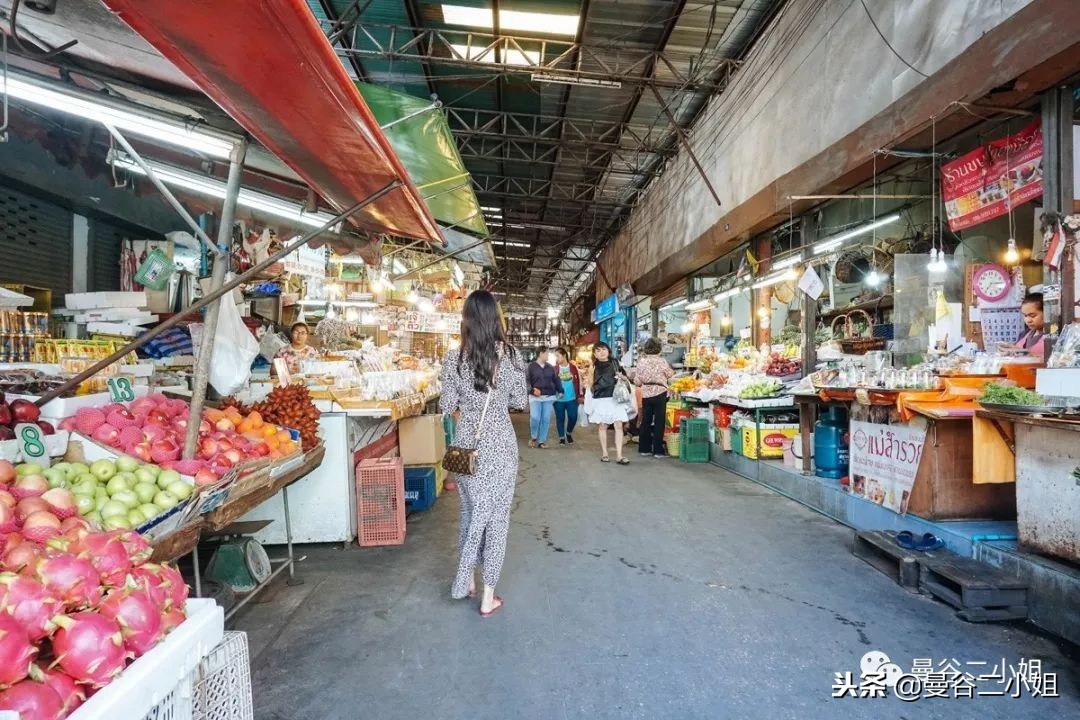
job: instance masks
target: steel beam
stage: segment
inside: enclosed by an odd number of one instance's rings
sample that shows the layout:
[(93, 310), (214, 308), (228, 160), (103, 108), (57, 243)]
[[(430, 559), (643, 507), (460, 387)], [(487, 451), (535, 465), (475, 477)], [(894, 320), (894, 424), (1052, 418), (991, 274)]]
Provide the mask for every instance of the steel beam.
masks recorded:
[[(439, 29), (372, 23), (357, 21), (341, 36), (349, 38), (348, 46), (334, 48), (343, 57), (371, 57), (389, 60), (403, 60), (481, 70), (495, 75), (557, 75), (576, 84), (618, 83), (620, 87), (632, 87), (652, 83), (659, 87), (691, 91), (720, 92), (731, 72), (719, 73), (721, 83), (707, 80), (723, 67), (737, 68), (737, 61), (723, 59), (704, 71), (696, 66), (698, 53), (674, 53), (635, 48), (625, 45), (615, 48), (589, 46), (575, 41), (544, 39), (445, 28)], [(325, 32), (341, 31), (334, 22), (323, 22)], [(662, 65), (668, 71), (660, 78), (653, 71)]]
[(523, 142), (514, 137), (501, 137), (459, 135), (458, 148), (460, 156), (466, 160), (486, 160), (496, 162), (517, 162), (525, 164), (580, 169), (597, 172), (611, 172), (656, 177), (659, 173), (648, 169), (630, 155), (631, 149), (615, 149), (603, 146), (599, 147), (571, 142), (565, 145), (553, 144), (543, 144), (527, 141)]
[(615, 200), (607, 200), (594, 197), (598, 189), (597, 185), (590, 183), (572, 183), (554, 182), (544, 179), (505, 177), (493, 175), (473, 174), (474, 189), (477, 194), (538, 200), (556, 203), (574, 203), (592, 206), (633, 206), (633, 202), (622, 202)]

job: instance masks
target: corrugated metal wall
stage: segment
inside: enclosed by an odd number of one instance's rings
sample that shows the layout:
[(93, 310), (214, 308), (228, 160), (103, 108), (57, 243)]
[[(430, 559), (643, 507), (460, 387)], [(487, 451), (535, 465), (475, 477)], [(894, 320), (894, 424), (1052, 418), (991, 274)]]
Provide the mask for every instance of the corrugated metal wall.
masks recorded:
[(95, 291), (120, 290), (120, 274), (119, 267), (122, 244), (125, 239), (142, 239), (142, 235), (100, 219), (91, 219), (90, 256), (88, 264), (88, 290)]
[(19, 283), (48, 288), (53, 291), (53, 305), (62, 305), (65, 293), (71, 292), (72, 272), (72, 213), (62, 206), (36, 198), (20, 191), (0, 185), (0, 282)]

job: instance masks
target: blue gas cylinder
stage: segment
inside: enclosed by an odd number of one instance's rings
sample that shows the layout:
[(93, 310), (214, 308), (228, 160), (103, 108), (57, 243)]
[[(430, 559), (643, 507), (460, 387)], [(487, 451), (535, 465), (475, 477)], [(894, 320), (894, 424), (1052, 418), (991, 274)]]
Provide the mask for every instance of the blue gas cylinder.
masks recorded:
[(814, 443), (816, 474), (822, 477), (838, 479), (848, 475), (849, 458), (848, 425), (846, 408), (838, 405), (829, 405), (815, 424)]

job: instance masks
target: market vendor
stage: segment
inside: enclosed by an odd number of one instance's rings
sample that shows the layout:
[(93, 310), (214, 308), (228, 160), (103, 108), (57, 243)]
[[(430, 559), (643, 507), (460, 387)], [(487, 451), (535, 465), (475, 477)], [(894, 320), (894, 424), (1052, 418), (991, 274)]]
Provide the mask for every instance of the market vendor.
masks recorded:
[(1040, 358), (1044, 356), (1044, 324), (1043, 295), (1039, 293), (1029, 293), (1022, 299), (1021, 310), (1025, 329), (1021, 332), (1015, 344), (1003, 344), (998, 347), (1003, 350), (1015, 350), (1024, 352)]
[(300, 373), (300, 362), (307, 359), (315, 359), (319, 357), (318, 351), (308, 343), (310, 335), (310, 330), (307, 324), (303, 322), (297, 322), (290, 327), (290, 343), (276, 353), (275, 359), (285, 359), (290, 373), (296, 374)]

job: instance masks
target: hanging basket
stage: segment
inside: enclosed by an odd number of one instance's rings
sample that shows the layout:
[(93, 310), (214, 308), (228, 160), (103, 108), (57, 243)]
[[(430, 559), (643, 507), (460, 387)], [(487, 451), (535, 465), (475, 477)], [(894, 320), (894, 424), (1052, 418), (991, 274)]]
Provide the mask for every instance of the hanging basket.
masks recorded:
[[(886, 339), (882, 337), (874, 337), (874, 323), (869, 314), (862, 310), (855, 310), (847, 314), (837, 316), (832, 323), (832, 333), (833, 339), (839, 341), (843, 353), (860, 355), (870, 351), (884, 349), (886, 345)], [(852, 317), (857, 314), (861, 314), (866, 320), (866, 336), (857, 336), (854, 322)], [(840, 319), (844, 321), (843, 332), (838, 336), (836, 324)]]

